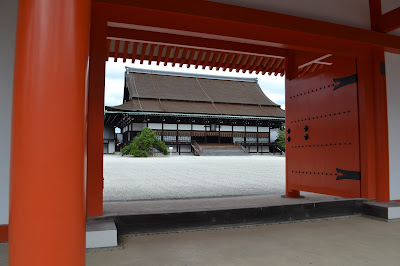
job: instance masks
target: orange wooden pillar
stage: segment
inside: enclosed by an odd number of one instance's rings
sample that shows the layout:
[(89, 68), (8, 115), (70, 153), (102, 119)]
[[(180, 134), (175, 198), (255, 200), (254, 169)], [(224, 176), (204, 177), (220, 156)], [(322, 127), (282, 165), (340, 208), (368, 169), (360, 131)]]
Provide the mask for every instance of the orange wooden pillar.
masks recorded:
[(373, 68), (372, 71), (374, 79), (374, 89), (375, 121), (375, 132), (376, 154), (376, 201), (381, 202), (386, 202), (390, 201), (390, 185), (389, 162), (389, 145), (388, 120), (387, 97), (385, 70), (384, 66), (385, 62), (384, 50), (376, 48), (372, 52), (372, 64)]
[(90, 0), (19, 0), (15, 61), (12, 123), (9, 244), (9, 266), (30, 265), (85, 265), (85, 224), (86, 220), (85, 209), (86, 108), (88, 56), (89, 50)]
[(87, 147), (88, 151), (87, 172), (87, 216), (102, 216), (103, 212), (103, 140), (104, 118), (104, 97), (105, 75), (105, 63), (107, 55), (106, 47), (107, 27), (103, 11), (95, 2), (92, 7), (90, 42), (89, 86), (88, 97), (88, 140)]
[(388, 128), (386, 85), (384, 69), (384, 54), (383, 50), (376, 48), (377, 49), (366, 50), (365, 53), (357, 57), (359, 106), (361, 167), (362, 178), (361, 181), (361, 196), (364, 198), (375, 198), (379, 202), (386, 202), (390, 200), (389, 189), (389, 161)]
[[(287, 82), (290, 80), (295, 79), (298, 75), (298, 68), (295, 61), (295, 51), (288, 51), (288, 52), (285, 58), (285, 82)], [(288, 197), (300, 197), (300, 191), (296, 190), (290, 190), (289, 188), (288, 173), (288, 165), (287, 160), (290, 155), (286, 154), (286, 191), (285, 196)], [(285, 92), (286, 102), (289, 102), (287, 98), (288, 98), (288, 94), (286, 93)], [(288, 142), (286, 139), (286, 144), (288, 147)]]

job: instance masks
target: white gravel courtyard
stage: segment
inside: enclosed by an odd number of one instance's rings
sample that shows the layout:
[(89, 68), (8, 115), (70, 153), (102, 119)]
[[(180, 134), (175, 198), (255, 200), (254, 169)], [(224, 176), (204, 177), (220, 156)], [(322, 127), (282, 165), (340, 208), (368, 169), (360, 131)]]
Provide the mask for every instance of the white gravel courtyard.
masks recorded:
[(267, 155), (235, 156), (191, 156), (187, 155), (168, 157), (153, 157), (145, 158), (123, 157), (119, 155), (104, 155), (104, 201), (146, 200), (161, 199), (196, 198), (253, 195), (280, 195), (285, 193), (285, 158), (281, 156)]

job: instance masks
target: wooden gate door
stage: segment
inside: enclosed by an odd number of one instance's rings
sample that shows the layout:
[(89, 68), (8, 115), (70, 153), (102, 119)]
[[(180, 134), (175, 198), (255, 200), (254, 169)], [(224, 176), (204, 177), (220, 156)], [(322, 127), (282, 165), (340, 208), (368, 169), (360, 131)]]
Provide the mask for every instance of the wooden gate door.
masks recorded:
[(301, 77), (286, 81), (286, 172), (287, 192), (298, 191), (305, 191), (345, 197), (360, 197), (360, 184), (361, 177), (360, 168), (359, 131), (357, 85), (357, 72), (355, 59), (345, 58), (335, 58), (332, 66), (328, 66), (318, 71)]

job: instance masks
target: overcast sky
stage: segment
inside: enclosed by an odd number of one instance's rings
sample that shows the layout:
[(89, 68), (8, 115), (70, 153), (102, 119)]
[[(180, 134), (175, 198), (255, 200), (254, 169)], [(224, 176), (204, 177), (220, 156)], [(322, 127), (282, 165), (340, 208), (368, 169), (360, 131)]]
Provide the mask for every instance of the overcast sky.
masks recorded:
[(146, 69), (160, 70), (177, 72), (192, 73), (223, 76), (246, 77), (254, 77), (258, 78), (258, 83), (263, 91), (271, 100), (280, 105), (285, 110), (284, 79), (284, 77), (270, 75), (272, 76), (267, 75), (242, 73), (243, 72), (237, 73), (234, 69), (232, 72), (219, 70), (220, 71), (210, 70), (207, 67), (204, 71), (200, 65), (198, 69), (195, 69), (193, 65), (189, 68), (185, 65), (182, 67), (172, 67), (171, 62), (166, 66), (162, 63), (158, 67), (154, 61), (150, 66), (145, 60), (143, 64), (139, 64), (139, 60), (135, 60), (135, 64), (129, 63), (123, 63), (122, 59), (118, 59), (118, 62), (114, 62), (112, 57), (106, 64), (105, 96), (105, 106), (113, 106), (122, 104), (123, 96), (125, 66)]

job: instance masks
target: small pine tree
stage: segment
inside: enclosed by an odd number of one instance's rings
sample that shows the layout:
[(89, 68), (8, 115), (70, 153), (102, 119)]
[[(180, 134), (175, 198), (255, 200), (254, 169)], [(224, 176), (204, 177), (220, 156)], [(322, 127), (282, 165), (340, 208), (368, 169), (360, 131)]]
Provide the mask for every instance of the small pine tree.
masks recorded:
[(284, 129), (279, 129), (278, 134), (278, 136), (276, 142), (277, 146), (283, 151), (285, 150), (285, 129), (283, 128)]
[(157, 149), (164, 154), (167, 155), (168, 153), (165, 143), (161, 141), (151, 128), (145, 127), (140, 134), (135, 137), (129, 145), (125, 146), (122, 150), (122, 156), (128, 154), (132, 155), (136, 157), (147, 157), (149, 151), (153, 148)]

